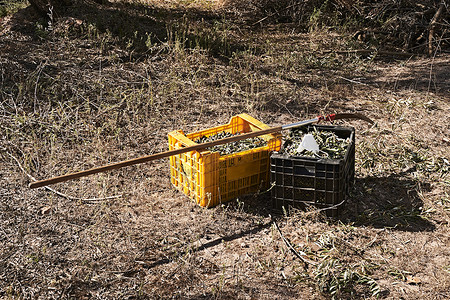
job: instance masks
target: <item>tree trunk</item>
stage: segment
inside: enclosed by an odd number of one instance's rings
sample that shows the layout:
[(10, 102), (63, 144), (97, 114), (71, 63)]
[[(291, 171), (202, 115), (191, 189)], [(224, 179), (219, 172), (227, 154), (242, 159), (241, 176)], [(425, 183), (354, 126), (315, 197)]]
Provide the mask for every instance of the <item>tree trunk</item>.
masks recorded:
[(29, 0), (30, 4), (42, 15), (43, 15), (47, 16), (48, 14), (57, 13), (59, 9), (63, 8), (63, 7), (72, 5), (74, 2), (74, 0)]
[(436, 25), (445, 7), (445, 3), (443, 2), (442, 2), (439, 7), (436, 13), (430, 23), (429, 27), (430, 27), (429, 31), (428, 46), (428, 52), (429, 56), (432, 56), (433, 52), (433, 50), (434, 34)]

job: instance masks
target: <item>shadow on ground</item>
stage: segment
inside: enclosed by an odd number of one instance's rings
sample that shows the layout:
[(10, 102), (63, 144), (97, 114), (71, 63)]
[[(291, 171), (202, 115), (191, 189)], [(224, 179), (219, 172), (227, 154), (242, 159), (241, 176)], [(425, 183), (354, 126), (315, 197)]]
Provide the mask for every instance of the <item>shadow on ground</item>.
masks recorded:
[(423, 231), (432, 231), (435, 227), (431, 222), (427, 220), (423, 213), (423, 203), (418, 191), (419, 189), (426, 190), (430, 188), (429, 185), (397, 176), (391, 175), (387, 177), (374, 177), (358, 178), (355, 183), (353, 194), (348, 200), (343, 210), (342, 216), (341, 220), (349, 220), (359, 226), (372, 226), (378, 228), (389, 228), (397, 230), (414, 232)]
[[(391, 175), (386, 177), (369, 177), (356, 179), (351, 195), (340, 210), (340, 216), (339, 220), (345, 223), (350, 222), (356, 226), (371, 226), (377, 228), (390, 228), (394, 230), (415, 232), (424, 231), (433, 231), (435, 228), (434, 224), (427, 219), (423, 211), (423, 202), (418, 191), (425, 191), (430, 189), (430, 185), (405, 178), (398, 175)], [(245, 204), (245, 212), (264, 217), (272, 216), (276, 218), (282, 217), (283, 212), (272, 209), (272, 203), (269, 192), (260, 195), (241, 199)], [(232, 207), (239, 205), (232, 201), (229, 205)], [(307, 211), (313, 211), (312, 207)]]
[[(257, 225), (251, 228), (245, 229), (239, 232), (234, 233), (229, 235), (220, 237), (205, 243), (197, 247), (191, 249), (191, 252), (194, 253), (216, 246), (224, 242), (229, 242), (243, 237), (249, 235), (255, 234), (271, 226), (271, 222), (268, 223)], [(153, 261), (149, 260), (142, 264), (143, 267), (149, 269), (172, 262), (175, 259), (172, 257), (167, 257), (163, 258), (158, 258)]]
[(430, 92), (443, 97), (448, 97), (450, 90), (450, 79), (449, 56), (445, 54), (439, 56), (434, 58), (415, 59), (410, 61), (406, 61), (402, 64), (395, 63), (393, 64), (387, 63), (387, 66), (380, 71), (376, 72), (376, 75), (369, 77), (367, 83), (375, 85), (382, 88), (395, 91), (402, 90), (412, 90), (424, 92)]

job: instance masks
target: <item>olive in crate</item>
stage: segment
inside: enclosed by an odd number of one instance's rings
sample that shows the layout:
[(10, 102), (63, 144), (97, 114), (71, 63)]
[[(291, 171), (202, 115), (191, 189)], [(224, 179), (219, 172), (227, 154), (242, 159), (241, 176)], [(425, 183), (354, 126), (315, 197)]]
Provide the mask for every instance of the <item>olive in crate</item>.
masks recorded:
[[(272, 154), (270, 167), (271, 181), (275, 186), (271, 191), (273, 208), (278, 209), (289, 209), (289, 207), (302, 208), (311, 204), (321, 209), (326, 208), (327, 216), (337, 217), (342, 206), (353, 184), (355, 171), (355, 130), (351, 127), (316, 125), (311, 125), (292, 132), (288, 135), (280, 150)], [(298, 146), (301, 141), (301, 136), (309, 132), (316, 133), (323, 153), (317, 155), (306, 152), (297, 152)]]

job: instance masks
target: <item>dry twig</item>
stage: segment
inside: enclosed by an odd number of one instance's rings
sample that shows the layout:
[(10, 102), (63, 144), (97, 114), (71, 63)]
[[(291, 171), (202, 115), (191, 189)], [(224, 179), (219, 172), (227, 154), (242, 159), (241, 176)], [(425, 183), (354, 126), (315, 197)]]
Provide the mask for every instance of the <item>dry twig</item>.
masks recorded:
[(338, 51), (332, 50), (323, 51), (322, 53), (326, 54), (330, 53), (345, 54), (370, 54), (374, 53), (376, 55), (397, 56), (406, 57), (411, 57), (415, 55), (414, 53), (405, 52), (387, 51), (381, 51), (366, 49), (357, 49), (355, 50), (342, 50)]
[(306, 256), (306, 253), (302, 252), (300, 254), (292, 245), (283, 235), (278, 225), (275, 220), (271, 217), (272, 221), (280, 235), (282, 239), (286, 246), (290, 249), (293, 254), (301, 260), (304, 264), (304, 268), (307, 269), (308, 265), (317, 265), (318, 263), (308, 259), (307, 259), (302, 256)]
[[(45, 186), (46, 189), (52, 192), (61, 197), (65, 198), (69, 200), (73, 200), (85, 202), (94, 202), (108, 200), (120, 198), (124, 195), (117, 195), (100, 198), (80, 198), (67, 195), (47, 186)], [(24, 174), (28, 176), (32, 181), (38, 181), (33, 176), (26, 172), (19, 160), (14, 156), (11, 153), (7, 152), (8, 155), (15, 160), (18, 166)]]

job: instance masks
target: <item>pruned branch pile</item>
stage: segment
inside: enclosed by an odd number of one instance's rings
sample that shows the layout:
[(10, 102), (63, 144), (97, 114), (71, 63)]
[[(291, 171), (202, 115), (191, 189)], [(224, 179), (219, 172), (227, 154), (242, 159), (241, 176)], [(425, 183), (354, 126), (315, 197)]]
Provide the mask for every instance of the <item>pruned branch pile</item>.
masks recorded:
[[(367, 1), (333, 0), (322, 1), (316, 0), (254, 0), (247, 3), (247, 7), (253, 7), (253, 13), (259, 14), (259, 20), (253, 24), (263, 26), (268, 23), (294, 23), (306, 31), (323, 27), (335, 29), (353, 30), (355, 38), (379, 49), (423, 53), (431, 55), (437, 51), (447, 51), (450, 47), (450, 10), (448, 1), (424, 0), (419, 1), (407, 0), (384, 0), (380, 1), (372, 0)], [(233, 0), (233, 4), (238, 4)]]

